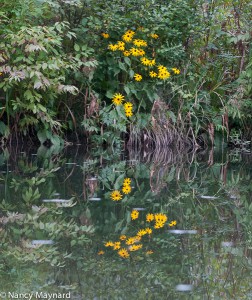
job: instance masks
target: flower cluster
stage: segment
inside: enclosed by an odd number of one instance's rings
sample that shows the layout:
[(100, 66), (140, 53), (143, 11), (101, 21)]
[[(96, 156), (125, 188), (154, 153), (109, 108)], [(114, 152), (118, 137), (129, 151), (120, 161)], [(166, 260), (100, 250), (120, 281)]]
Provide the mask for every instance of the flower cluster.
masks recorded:
[[(154, 229), (158, 229), (163, 227), (167, 221), (167, 216), (163, 213), (158, 213), (154, 214), (149, 212), (145, 217), (147, 223), (155, 222), (152, 228), (150, 227), (139, 228), (135, 231), (135, 235), (131, 236), (127, 236), (124, 234), (120, 236), (118, 241), (108, 241), (104, 243), (104, 247), (117, 251), (118, 255), (123, 258), (130, 258), (130, 252), (134, 252), (144, 248), (144, 243), (150, 241)], [(139, 212), (135, 208), (131, 213), (132, 220), (136, 220), (139, 216)], [(153, 254), (152, 250), (148, 249), (148, 245), (145, 254), (148, 255)], [(171, 221), (168, 225), (171, 227), (176, 225), (178, 223), (175, 221)], [(130, 185), (130, 179), (126, 178), (123, 182)], [(103, 252), (102, 254), (104, 254), (104, 250)], [(100, 253), (101, 251), (97, 253)]]
[(114, 201), (119, 201), (121, 200), (123, 195), (121, 194), (123, 193), (124, 194), (128, 194), (130, 193), (132, 189), (130, 185), (131, 183), (131, 179), (129, 178), (125, 178), (123, 182), (122, 191), (122, 193), (119, 190), (115, 190), (110, 194), (110, 198)]
[[(156, 65), (155, 52), (153, 52), (153, 39), (158, 39), (159, 36), (155, 33), (148, 34), (152, 41), (150, 47), (148, 47), (148, 42), (141, 38), (134, 38), (138, 34), (132, 30), (127, 30), (122, 36), (122, 40), (120, 40), (115, 43), (111, 43), (108, 45), (108, 49), (113, 52), (116, 51), (122, 51), (123, 56), (127, 57), (131, 56), (139, 59), (142, 65), (146, 67), (152, 68)], [(156, 78), (160, 80), (168, 80), (171, 76), (171, 72), (176, 75), (180, 74), (180, 70), (176, 68), (173, 68), (169, 71), (164, 65), (159, 65), (156, 70), (149, 69), (147, 74), (151, 78)], [(144, 75), (137, 72), (135, 72), (134, 76), (134, 80), (138, 82), (142, 81)], [(102, 34), (104, 38), (108, 38), (109, 34), (103, 33)], [(150, 59), (146, 53), (153, 57)], [(142, 30), (138, 30), (139, 32), (144, 31)], [(144, 71), (147, 69), (145, 67)], [(142, 33), (139, 34), (142, 36)]]
[[(125, 102), (123, 106), (125, 113), (126, 117), (130, 117), (133, 116), (133, 104), (130, 102)], [(114, 105), (120, 105), (122, 104), (124, 100), (124, 96), (123, 95), (119, 93), (115, 93), (113, 96), (112, 101)]]

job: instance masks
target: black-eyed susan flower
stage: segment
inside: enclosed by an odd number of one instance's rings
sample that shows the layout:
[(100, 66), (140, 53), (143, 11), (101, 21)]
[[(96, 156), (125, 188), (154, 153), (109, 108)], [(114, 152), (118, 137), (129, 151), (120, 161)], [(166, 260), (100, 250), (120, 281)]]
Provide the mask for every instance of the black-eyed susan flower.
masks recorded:
[(115, 105), (119, 105), (122, 104), (123, 99), (124, 101), (124, 97), (123, 95), (119, 93), (115, 93), (113, 96), (112, 101)]
[(139, 51), (138, 52), (138, 56), (144, 56), (145, 55), (145, 51), (142, 49), (138, 49)]
[(148, 250), (146, 253), (146, 255), (150, 255), (154, 253), (152, 250)]
[(165, 70), (161, 70), (161, 72), (160, 70), (157, 77), (160, 79), (164, 80), (169, 78), (170, 76), (170, 75), (169, 71)]
[(119, 41), (117, 42), (118, 50), (123, 51), (125, 50), (125, 43), (123, 41)]
[(128, 185), (124, 185), (122, 189), (122, 192), (125, 194), (129, 194), (131, 191), (131, 187)]
[(143, 40), (139, 39), (134, 39), (133, 42), (134, 45), (138, 47), (146, 47), (147, 46), (147, 42)]
[(138, 218), (139, 216), (139, 211), (135, 210), (134, 209), (131, 213), (131, 219), (134, 220)]
[(113, 201), (120, 201), (122, 198), (122, 193), (121, 195), (120, 191), (116, 190), (112, 192), (110, 196)]
[(156, 39), (160, 36), (156, 35), (158, 34), (152, 33), (150, 35), (151, 38)]
[(140, 59), (142, 64), (146, 66), (149, 66), (149, 59), (145, 58), (147, 57), (143, 57)]
[(132, 48), (129, 50), (133, 57), (134, 56), (139, 56), (139, 49), (137, 48)]
[(107, 33), (103, 33), (101, 34), (105, 39), (109, 38), (109, 34)]
[(136, 73), (134, 76), (136, 82), (137, 81), (141, 81), (142, 79), (142, 75)]
[(149, 72), (150, 77), (154, 78), (157, 77), (158, 74), (156, 72), (152, 71)]
[(149, 222), (153, 221), (154, 219), (154, 214), (148, 213), (146, 216), (146, 221)]
[(133, 112), (130, 110), (125, 110), (125, 113), (126, 117), (132, 117), (133, 116)]
[(154, 66), (156, 62), (155, 59), (151, 59), (153, 60), (149, 60), (149, 66)]
[(118, 50), (118, 45), (114, 44), (109, 44), (108, 47), (109, 50), (114, 51)]
[(128, 251), (124, 248), (123, 248), (119, 250), (118, 253), (120, 257), (124, 258), (128, 258), (129, 256), (129, 255)]
[(127, 50), (126, 49), (123, 53), (123, 55), (127, 57), (130, 56), (131, 52)]
[(105, 252), (102, 250), (101, 249), (98, 253), (98, 255), (104, 255)]

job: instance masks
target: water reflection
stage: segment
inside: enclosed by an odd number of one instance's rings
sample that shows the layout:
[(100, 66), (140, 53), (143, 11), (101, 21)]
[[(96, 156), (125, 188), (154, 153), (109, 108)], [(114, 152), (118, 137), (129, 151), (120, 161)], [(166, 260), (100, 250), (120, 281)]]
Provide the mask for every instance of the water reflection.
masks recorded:
[[(252, 287), (250, 279), (252, 242), (251, 237), (251, 221), (252, 179), (251, 157), (234, 157), (229, 153), (218, 152), (190, 153), (179, 154), (172, 150), (144, 153), (131, 151), (127, 154), (102, 152), (92, 153), (76, 151), (75, 147), (66, 149), (66, 153), (50, 149), (40, 148), (36, 155), (31, 155), (26, 151), (12, 153), (2, 152), (0, 170), (0, 231), (1, 245), (0, 271), (1, 288), (5, 290), (12, 289), (25, 292), (36, 289), (49, 292), (64, 291), (70, 289), (72, 299), (188, 299), (189, 295), (193, 299), (250, 299)], [(204, 199), (215, 200), (219, 201), (204, 201)], [(111, 195), (115, 190), (120, 194), (115, 194)], [(161, 217), (164, 223), (158, 223)], [(106, 246), (110, 241), (113, 246)]]

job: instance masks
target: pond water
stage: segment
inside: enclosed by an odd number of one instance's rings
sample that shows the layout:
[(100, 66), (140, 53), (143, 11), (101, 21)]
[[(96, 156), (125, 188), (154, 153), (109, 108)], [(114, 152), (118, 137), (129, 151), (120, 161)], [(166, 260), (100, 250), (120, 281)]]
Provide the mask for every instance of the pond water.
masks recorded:
[(0, 155), (0, 236), (1, 240), (0, 257), (0, 299), (59, 299), (63, 298), (92, 300), (147, 299), (252, 299), (252, 283), (251, 279), (252, 267), (252, 217), (252, 157), (249, 153), (231, 152), (221, 149), (209, 150), (199, 153), (188, 153), (182, 154), (175, 150), (168, 149), (151, 153), (136, 151), (123, 152), (98, 149), (89, 149), (83, 150), (81, 146), (73, 146), (61, 151), (41, 147), (37, 150), (16, 150), (11, 153), (4, 149)]

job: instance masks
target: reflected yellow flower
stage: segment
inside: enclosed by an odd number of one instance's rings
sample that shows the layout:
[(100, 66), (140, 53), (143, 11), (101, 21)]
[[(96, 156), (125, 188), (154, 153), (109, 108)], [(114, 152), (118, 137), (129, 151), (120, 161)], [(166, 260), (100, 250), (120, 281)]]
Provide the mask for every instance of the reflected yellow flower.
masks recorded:
[(119, 239), (122, 240), (126, 240), (127, 236), (126, 238), (126, 235), (121, 235)]
[(146, 221), (149, 222), (153, 221), (154, 219), (154, 214), (148, 213), (146, 216)]
[(102, 250), (98, 252), (98, 255), (104, 255), (105, 252)]
[(171, 227), (175, 226), (177, 223), (177, 222), (178, 221), (174, 220), (170, 222), (169, 225)]
[(131, 213), (131, 219), (134, 220), (138, 218), (139, 216), (139, 211), (135, 210), (134, 209)]
[(106, 242), (105, 245), (104, 243), (105, 247), (110, 247), (114, 246), (114, 243), (111, 241)]
[(172, 68), (172, 70), (174, 73), (175, 74), (180, 74), (180, 70), (176, 68)]
[(142, 248), (143, 245), (141, 244), (137, 244), (139, 245), (133, 245), (129, 247), (129, 251), (136, 251)]
[(112, 192), (110, 196), (113, 201), (120, 201), (122, 198), (122, 193), (121, 195), (120, 191), (116, 190)]
[[(130, 185), (131, 183), (131, 179), (129, 178), (125, 178), (123, 182), (123, 185)], [(124, 109), (125, 108), (127, 107), (125, 106), (132, 107), (132, 104), (130, 102), (126, 102), (124, 105)]]
[(120, 249), (118, 252), (119, 256), (121, 256), (123, 258), (128, 258), (129, 256), (129, 255), (128, 251), (124, 248)]
[(120, 249), (121, 247), (121, 242), (114, 242), (113, 249), (116, 250)]
[(146, 230), (142, 229), (141, 229), (137, 232), (137, 236), (141, 236), (139, 237), (146, 235), (147, 234)]
[(150, 228), (146, 228), (145, 230), (147, 234), (151, 234), (152, 233), (152, 229)]
[(148, 255), (155, 253), (151, 250), (149, 250), (145, 253)]
[[(128, 185), (124, 185), (122, 189), (122, 192), (125, 194), (129, 194), (131, 191), (131, 187)], [(126, 111), (125, 112), (126, 114)]]

